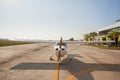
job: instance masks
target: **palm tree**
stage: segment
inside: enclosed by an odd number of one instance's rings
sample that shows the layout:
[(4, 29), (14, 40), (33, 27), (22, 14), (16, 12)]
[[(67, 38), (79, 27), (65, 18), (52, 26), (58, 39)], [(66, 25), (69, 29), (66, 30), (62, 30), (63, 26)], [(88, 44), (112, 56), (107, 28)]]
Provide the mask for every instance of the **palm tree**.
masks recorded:
[(90, 32), (89, 35), (92, 39), (93, 41), (95, 38), (96, 35), (97, 37), (97, 33), (95, 32)]
[(107, 36), (112, 40), (115, 40), (115, 45), (117, 48), (118, 40), (118, 35), (120, 35), (120, 31), (114, 30), (113, 30), (109, 32)]
[(90, 37), (89, 34), (85, 34), (84, 36), (86, 41), (88, 41)]

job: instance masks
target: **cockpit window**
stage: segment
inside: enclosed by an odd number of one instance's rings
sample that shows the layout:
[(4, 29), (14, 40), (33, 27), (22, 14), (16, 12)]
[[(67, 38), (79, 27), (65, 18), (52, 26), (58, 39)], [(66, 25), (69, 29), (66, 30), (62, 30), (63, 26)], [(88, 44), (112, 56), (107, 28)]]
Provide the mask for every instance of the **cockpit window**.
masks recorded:
[[(66, 43), (63, 42), (62, 45), (65, 46), (66, 46)], [(61, 44), (59, 42), (55, 44), (57, 45), (57, 46)]]

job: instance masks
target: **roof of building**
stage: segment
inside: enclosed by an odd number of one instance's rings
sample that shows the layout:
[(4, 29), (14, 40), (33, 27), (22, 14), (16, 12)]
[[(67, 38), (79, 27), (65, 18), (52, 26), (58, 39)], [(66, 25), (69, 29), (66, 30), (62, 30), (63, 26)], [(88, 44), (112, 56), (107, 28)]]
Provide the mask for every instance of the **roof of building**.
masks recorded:
[(120, 27), (120, 21), (118, 22), (115, 23), (115, 24), (107, 26), (98, 30), (98, 32), (103, 31), (109, 30), (112, 29), (119, 27)]

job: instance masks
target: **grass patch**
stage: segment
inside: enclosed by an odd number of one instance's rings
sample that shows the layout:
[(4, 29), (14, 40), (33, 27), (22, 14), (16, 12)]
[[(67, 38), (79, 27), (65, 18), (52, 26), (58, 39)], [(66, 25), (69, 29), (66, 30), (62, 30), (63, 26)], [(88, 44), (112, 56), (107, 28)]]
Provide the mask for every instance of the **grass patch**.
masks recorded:
[(120, 47), (114, 47), (104, 46), (94, 45), (90, 45), (90, 44), (87, 46), (97, 47), (98, 48), (105, 49), (116, 50), (120, 50)]
[(116, 50), (120, 50), (120, 47), (114, 47), (102, 46), (94, 46), (96, 47), (104, 49)]
[(21, 41), (16, 41), (4, 40), (0, 40), (0, 47), (7, 46), (16, 45), (29, 44), (36, 43), (34, 42)]

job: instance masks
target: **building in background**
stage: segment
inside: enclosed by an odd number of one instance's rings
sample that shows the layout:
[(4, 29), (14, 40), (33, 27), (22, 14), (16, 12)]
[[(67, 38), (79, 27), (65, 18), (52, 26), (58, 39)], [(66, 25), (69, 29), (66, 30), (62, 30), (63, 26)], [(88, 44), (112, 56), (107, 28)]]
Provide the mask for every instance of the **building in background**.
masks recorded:
[[(111, 39), (108, 37), (109, 32), (115, 30), (115, 31), (119, 31), (120, 33), (120, 20), (117, 20), (116, 23), (105, 27), (98, 30), (98, 35), (99, 33), (98, 37), (99, 36), (98, 40), (101, 41), (107, 41)], [(120, 43), (120, 35), (118, 35), (118, 40)]]
[(120, 46), (120, 20), (117, 20), (116, 23), (102, 28), (98, 30), (97, 34), (96, 32), (90, 32), (89, 34), (85, 34), (84, 37), (85, 40), (88, 41), (96, 41), (92, 44), (98, 45), (102, 45), (115, 46), (115, 47)]

